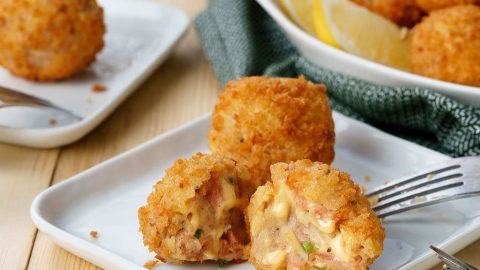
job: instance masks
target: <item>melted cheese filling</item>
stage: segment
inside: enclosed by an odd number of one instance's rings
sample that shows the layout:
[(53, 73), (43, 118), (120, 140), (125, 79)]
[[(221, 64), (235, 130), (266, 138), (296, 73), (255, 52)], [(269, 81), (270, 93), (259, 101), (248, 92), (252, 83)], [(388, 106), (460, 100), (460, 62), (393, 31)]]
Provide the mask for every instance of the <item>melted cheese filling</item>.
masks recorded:
[[(279, 181), (276, 186), (277, 190), (275, 197), (266, 196), (265, 201), (267, 203), (273, 201), (263, 214), (256, 215), (251, 222), (250, 227), (253, 234), (258, 236), (261, 231), (270, 230), (279, 230), (278, 235), (270, 233), (262, 234), (262, 239), (257, 239), (262, 245), (253, 252), (262, 252), (262, 263), (266, 265), (277, 266), (284, 262), (285, 259), (291, 256), (306, 262), (309, 258), (309, 254), (302, 246), (303, 242), (299, 238), (305, 242), (308, 241), (314, 245), (314, 252), (332, 253), (338, 260), (345, 262), (351, 262), (351, 257), (346, 250), (341, 233), (337, 229), (334, 221), (322, 219), (318, 216), (314, 215), (315, 204), (311, 203), (307, 205), (307, 209), (303, 209), (299, 206), (295, 207), (295, 195), (288, 187), (284, 181)], [(325, 263), (318, 261), (313, 261), (313, 265), (320, 268), (325, 267)]]
[[(230, 218), (230, 209), (234, 208), (238, 203), (236, 192), (236, 185), (229, 182), (229, 177), (221, 177), (219, 180), (221, 201), (218, 206), (214, 205), (212, 206), (215, 210), (215, 217), (210, 217), (204, 212), (202, 212), (206, 206), (206, 202), (196, 200), (192, 200), (189, 206), (191, 213), (190, 223), (194, 233), (197, 229), (201, 229), (205, 233), (212, 236), (216, 239), (220, 239), (224, 233), (226, 233), (231, 227), (229, 223), (226, 227), (217, 225), (222, 223)], [(216, 244), (219, 241), (213, 241), (214, 245), (210, 245), (211, 249), (206, 249), (203, 253), (205, 259), (210, 260), (216, 260), (220, 247), (220, 246)]]

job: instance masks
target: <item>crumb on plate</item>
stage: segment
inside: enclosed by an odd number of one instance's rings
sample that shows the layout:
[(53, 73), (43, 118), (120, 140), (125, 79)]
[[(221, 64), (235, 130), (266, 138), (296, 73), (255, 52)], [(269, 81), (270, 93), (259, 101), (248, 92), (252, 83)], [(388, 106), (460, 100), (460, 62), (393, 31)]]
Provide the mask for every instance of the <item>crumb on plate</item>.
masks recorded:
[(367, 175), (364, 177), (365, 182), (369, 182), (371, 179), (371, 177)]
[(94, 239), (98, 238), (98, 232), (93, 230), (92, 231), (91, 230), (89, 234), (92, 238), (96, 238)]
[(50, 124), (48, 125), (55, 126), (57, 125), (57, 120), (54, 118), (50, 118), (48, 122)]
[(99, 84), (94, 84), (91, 89), (93, 90), (91, 91), (98, 93), (106, 91), (107, 87), (105, 85)]
[(148, 269), (152, 269), (160, 262), (156, 260), (150, 260), (146, 262), (143, 266)]

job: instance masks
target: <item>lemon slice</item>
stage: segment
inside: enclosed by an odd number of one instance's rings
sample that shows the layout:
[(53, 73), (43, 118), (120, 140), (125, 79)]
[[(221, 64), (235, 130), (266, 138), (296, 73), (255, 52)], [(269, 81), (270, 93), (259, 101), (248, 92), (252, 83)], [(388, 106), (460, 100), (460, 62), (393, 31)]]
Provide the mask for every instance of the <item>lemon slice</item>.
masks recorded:
[(323, 41), (334, 46), (336, 42), (342, 48), (349, 52), (383, 64), (406, 70), (410, 70), (410, 45), (408, 29), (399, 27), (392, 22), (348, 0), (315, 0), (320, 8), (316, 8), (314, 21), (319, 38)]
[(317, 35), (320, 40), (332, 46), (337, 48), (341, 48), (341, 47), (335, 39), (333, 35), (330, 30), (330, 26), (325, 15), (321, 0), (316, 0), (314, 3), (314, 24), (316, 32)]
[(317, 0), (278, 0), (279, 5), (282, 10), (286, 11), (287, 15), (299, 26), (310, 34), (315, 35), (314, 14), (313, 15), (314, 2)]

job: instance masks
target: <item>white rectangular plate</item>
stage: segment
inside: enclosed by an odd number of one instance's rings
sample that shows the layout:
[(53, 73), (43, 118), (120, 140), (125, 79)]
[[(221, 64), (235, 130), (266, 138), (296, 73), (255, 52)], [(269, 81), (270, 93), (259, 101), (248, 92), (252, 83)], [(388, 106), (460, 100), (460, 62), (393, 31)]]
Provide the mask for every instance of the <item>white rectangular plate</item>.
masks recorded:
[[(95, 62), (83, 72), (69, 79), (53, 83), (45, 83), (26, 81), (11, 75), (6, 71), (0, 68), (0, 85), (9, 88), (45, 99), (82, 117), (82, 121), (67, 125), (63, 125), (61, 117), (54, 112), (50, 111), (17, 107), (5, 108), (0, 111), (0, 141), (11, 143), (43, 148), (60, 146), (77, 140), (89, 132), (111, 113), (140, 83), (144, 81), (169, 54), (174, 46), (178, 42), (189, 25), (189, 20), (184, 12), (174, 7), (144, 0), (98, 0), (99, 4), (104, 8), (107, 30), (104, 49), (98, 54)], [(101, 84), (106, 86), (107, 90), (98, 94), (91, 90), (94, 84)], [(57, 119), (58, 126), (52, 127), (49, 123), (49, 119)]]
[[(154, 257), (143, 245), (141, 235), (138, 230), (137, 209), (146, 202), (147, 197), (156, 181), (162, 177), (165, 169), (171, 166), (176, 159), (189, 157), (197, 152), (207, 152), (207, 135), (210, 123), (210, 116), (208, 115), (131, 150), (50, 188), (38, 195), (31, 206), (31, 216), (37, 227), (52, 238), (56, 243), (75, 254), (105, 268), (112, 269), (140, 269), (143, 264)], [(413, 211), (388, 218), (384, 222), (387, 237), (383, 254), (370, 269), (375, 270), (398, 269), (427, 269), (437, 262), (433, 254), (428, 248), (431, 244), (439, 246), (449, 252), (455, 252), (478, 238), (480, 234), (480, 198), (471, 198)], [(368, 188), (383, 184), (385, 180), (394, 178), (432, 164), (448, 159), (446, 156), (387, 134), (369, 126), (336, 113), (334, 113), (337, 136), (335, 166), (352, 174), (355, 180)], [(188, 265), (187, 267), (198, 269), (217, 268), (214, 264)], [(232, 269), (254, 269), (247, 263), (229, 266)], [(162, 265), (160, 269), (181, 269), (187, 266)], [(98, 231), (99, 239), (92, 239), (88, 233), (93, 230)], [(363, 181), (365, 176), (369, 176), (371, 180), (367, 182)]]
[(275, 0), (256, 0), (274, 20), (285, 33), (287, 37), (307, 59), (319, 66), (349, 74), (358, 78), (362, 78), (380, 84), (394, 86), (417, 87), (433, 90), (468, 104), (480, 106), (480, 87), (467, 86), (438, 80), (418, 75), (374, 62), (330, 46), (326, 44), (302, 30), (293, 23), (285, 16), (277, 5)]

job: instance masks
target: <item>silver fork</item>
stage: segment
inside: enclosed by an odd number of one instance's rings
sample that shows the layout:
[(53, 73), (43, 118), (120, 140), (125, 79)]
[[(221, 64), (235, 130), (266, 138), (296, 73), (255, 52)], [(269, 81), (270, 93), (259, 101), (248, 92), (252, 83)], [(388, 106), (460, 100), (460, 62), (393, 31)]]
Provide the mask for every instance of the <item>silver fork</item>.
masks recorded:
[(377, 213), (378, 217), (383, 218), (395, 214), (418, 208), (452, 200), (480, 195), (480, 156), (476, 157), (465, 157), (452, 159), (422, 170), (414, 174), (403, 177), (395, 181), (379, 187), (365, 193), (370, 200), (378, 201), (372, 208)]
[(478, 270), (478, 269), (471, 265), (465, 262), (464, 262), (457, 258), (452, 255), (450, 255), (438, 248), (434, 246), (430, 246), (431, 249), (436, 252), (438, 258), (444, 263), (443, 268), (443, 269), (450, 270)]
[(67, 116), (72, 118), (73, 120), (78, 121), (82, 120), (81, 117), (46, 100), (36, 97), (3, 87), (0, 87), (0, 109), (8, 107), (17, 106), (38, 107), (42, 107), (52, 109), (57, 111)]

